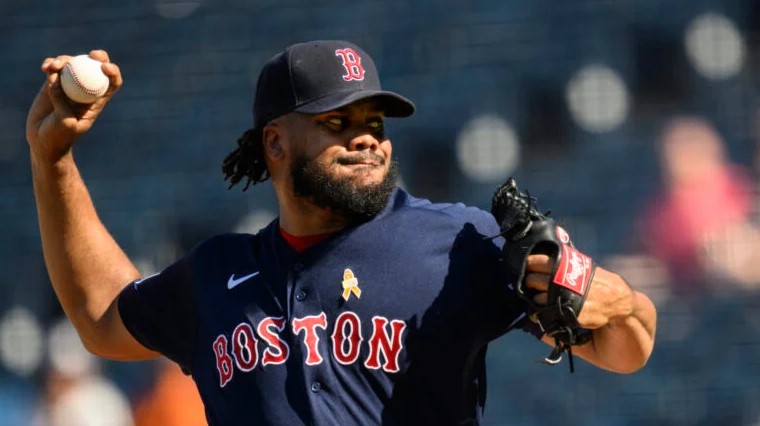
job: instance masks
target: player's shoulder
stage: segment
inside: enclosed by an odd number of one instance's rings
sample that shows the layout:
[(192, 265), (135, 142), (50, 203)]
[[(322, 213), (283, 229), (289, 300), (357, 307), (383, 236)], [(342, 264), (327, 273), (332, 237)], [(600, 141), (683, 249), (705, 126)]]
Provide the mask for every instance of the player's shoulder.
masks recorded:
[(236, 253), (242, 253), (248, 251), (257, 235), (242, 233), (235, 233), (229, 232), (212, 236), (198, 243), (188, 254), (191, 257), (213, 258), (226, 257)]
[(454, 224), (461, 226), (469, 223), (475, 225), (476, 228), (486, 233), (498, 234), (498, 226), (495, 219), (491, 213), (474, 206), (470, 206), (460, 202), (433, 202), (427, 199), (416, 197), (402, 189), (398, 188), (394, 193), (391, 202), (391, 206), (392, 210), (398, 212), (411, 211), (424, 216), (429, 220), (448, 221)]

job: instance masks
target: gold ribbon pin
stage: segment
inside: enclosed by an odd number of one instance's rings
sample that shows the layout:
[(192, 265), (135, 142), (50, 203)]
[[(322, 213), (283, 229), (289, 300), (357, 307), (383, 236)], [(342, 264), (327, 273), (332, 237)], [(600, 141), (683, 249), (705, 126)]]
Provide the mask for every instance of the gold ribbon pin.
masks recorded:
[(359, 299), (361, 295), (361, 290), (358, 286), (358, 280), (350, 269), (345, 269), (343, 275), (342, 288), (343, 286), (343, 293), (342, 295), (343, 299), (347, 301), (352, 293)]

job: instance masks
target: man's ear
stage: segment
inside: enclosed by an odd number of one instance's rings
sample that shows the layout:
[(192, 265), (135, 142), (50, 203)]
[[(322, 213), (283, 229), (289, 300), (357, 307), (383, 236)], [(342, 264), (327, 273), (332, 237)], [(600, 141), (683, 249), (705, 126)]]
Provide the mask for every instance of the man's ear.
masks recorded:
[(274, 123), (270, 123), (265, 126), (262, 133), (262, 141), (265, 155), (272, 160), (280, 160), (284, 155), (284, 153), (281, 142), (281, 128)]

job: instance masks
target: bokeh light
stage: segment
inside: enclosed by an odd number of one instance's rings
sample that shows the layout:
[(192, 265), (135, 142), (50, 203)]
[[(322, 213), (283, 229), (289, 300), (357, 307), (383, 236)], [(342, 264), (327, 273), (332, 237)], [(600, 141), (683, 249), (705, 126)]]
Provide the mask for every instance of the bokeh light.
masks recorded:
[(693, 65), (704, 77), (711, 79), (725, 79), (736, 75), (741, 69), (744, 62), (745, 50), (744, 41), (735, 24), (725, 16), (715, 13), (706, 13), (695, 18), (689, 25), (685, 34), (685, 43), (687, 54)]
[(30, 375), (39, 367), (43, 358), (43, 337), (39, 322), (33, 313), (21, 306), (17, 306), (8, 310), (0, 320), (0, 360), (6, 369), (22, 376)]
[(49, 331), (48, 338), (48, 355), (51, 366), (57, 371), (67, 375), (76, 377), (88, 373), (93, 369), (97, 363), (97, 359), (85, 349), (74, 327), (67, 319), (63, 318), (53, 325)]
[(580, 127), (592, 133), (602, 133), (611, 131), (623, 123), (627, 117), (629, 106), (629, 96), (624, 82), (618, 73), (605, 65), (594, 64), (582, 68), (572, 77), (567, 86), (566, 97), (569, 109), (573, 118)]
[(456, 148), (457, 159), (461, 170), (467, 177), (477, 182), (485, 183), (502, 181), (516, 168), (520, 160), (520, 148), (517, 136), (511, 125), (501, 117), (493, 114), (486, 114), (475, 117), (465, 124), (457, 137)]

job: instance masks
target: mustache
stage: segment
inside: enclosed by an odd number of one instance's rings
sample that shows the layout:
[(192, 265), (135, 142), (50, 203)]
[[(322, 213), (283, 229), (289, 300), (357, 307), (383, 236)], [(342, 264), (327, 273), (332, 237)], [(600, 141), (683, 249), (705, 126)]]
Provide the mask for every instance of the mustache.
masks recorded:
[(349, 165), (358, 164), (364, 162), (368, 160), (375, 162), (382, 166), (386, 162), (385, 158), (377, 154), (369, 152), (364, 152), (362, 153), (356, 154), (348, 156), (342, 156), (335, 159), (335, 163), (342, 165)]

